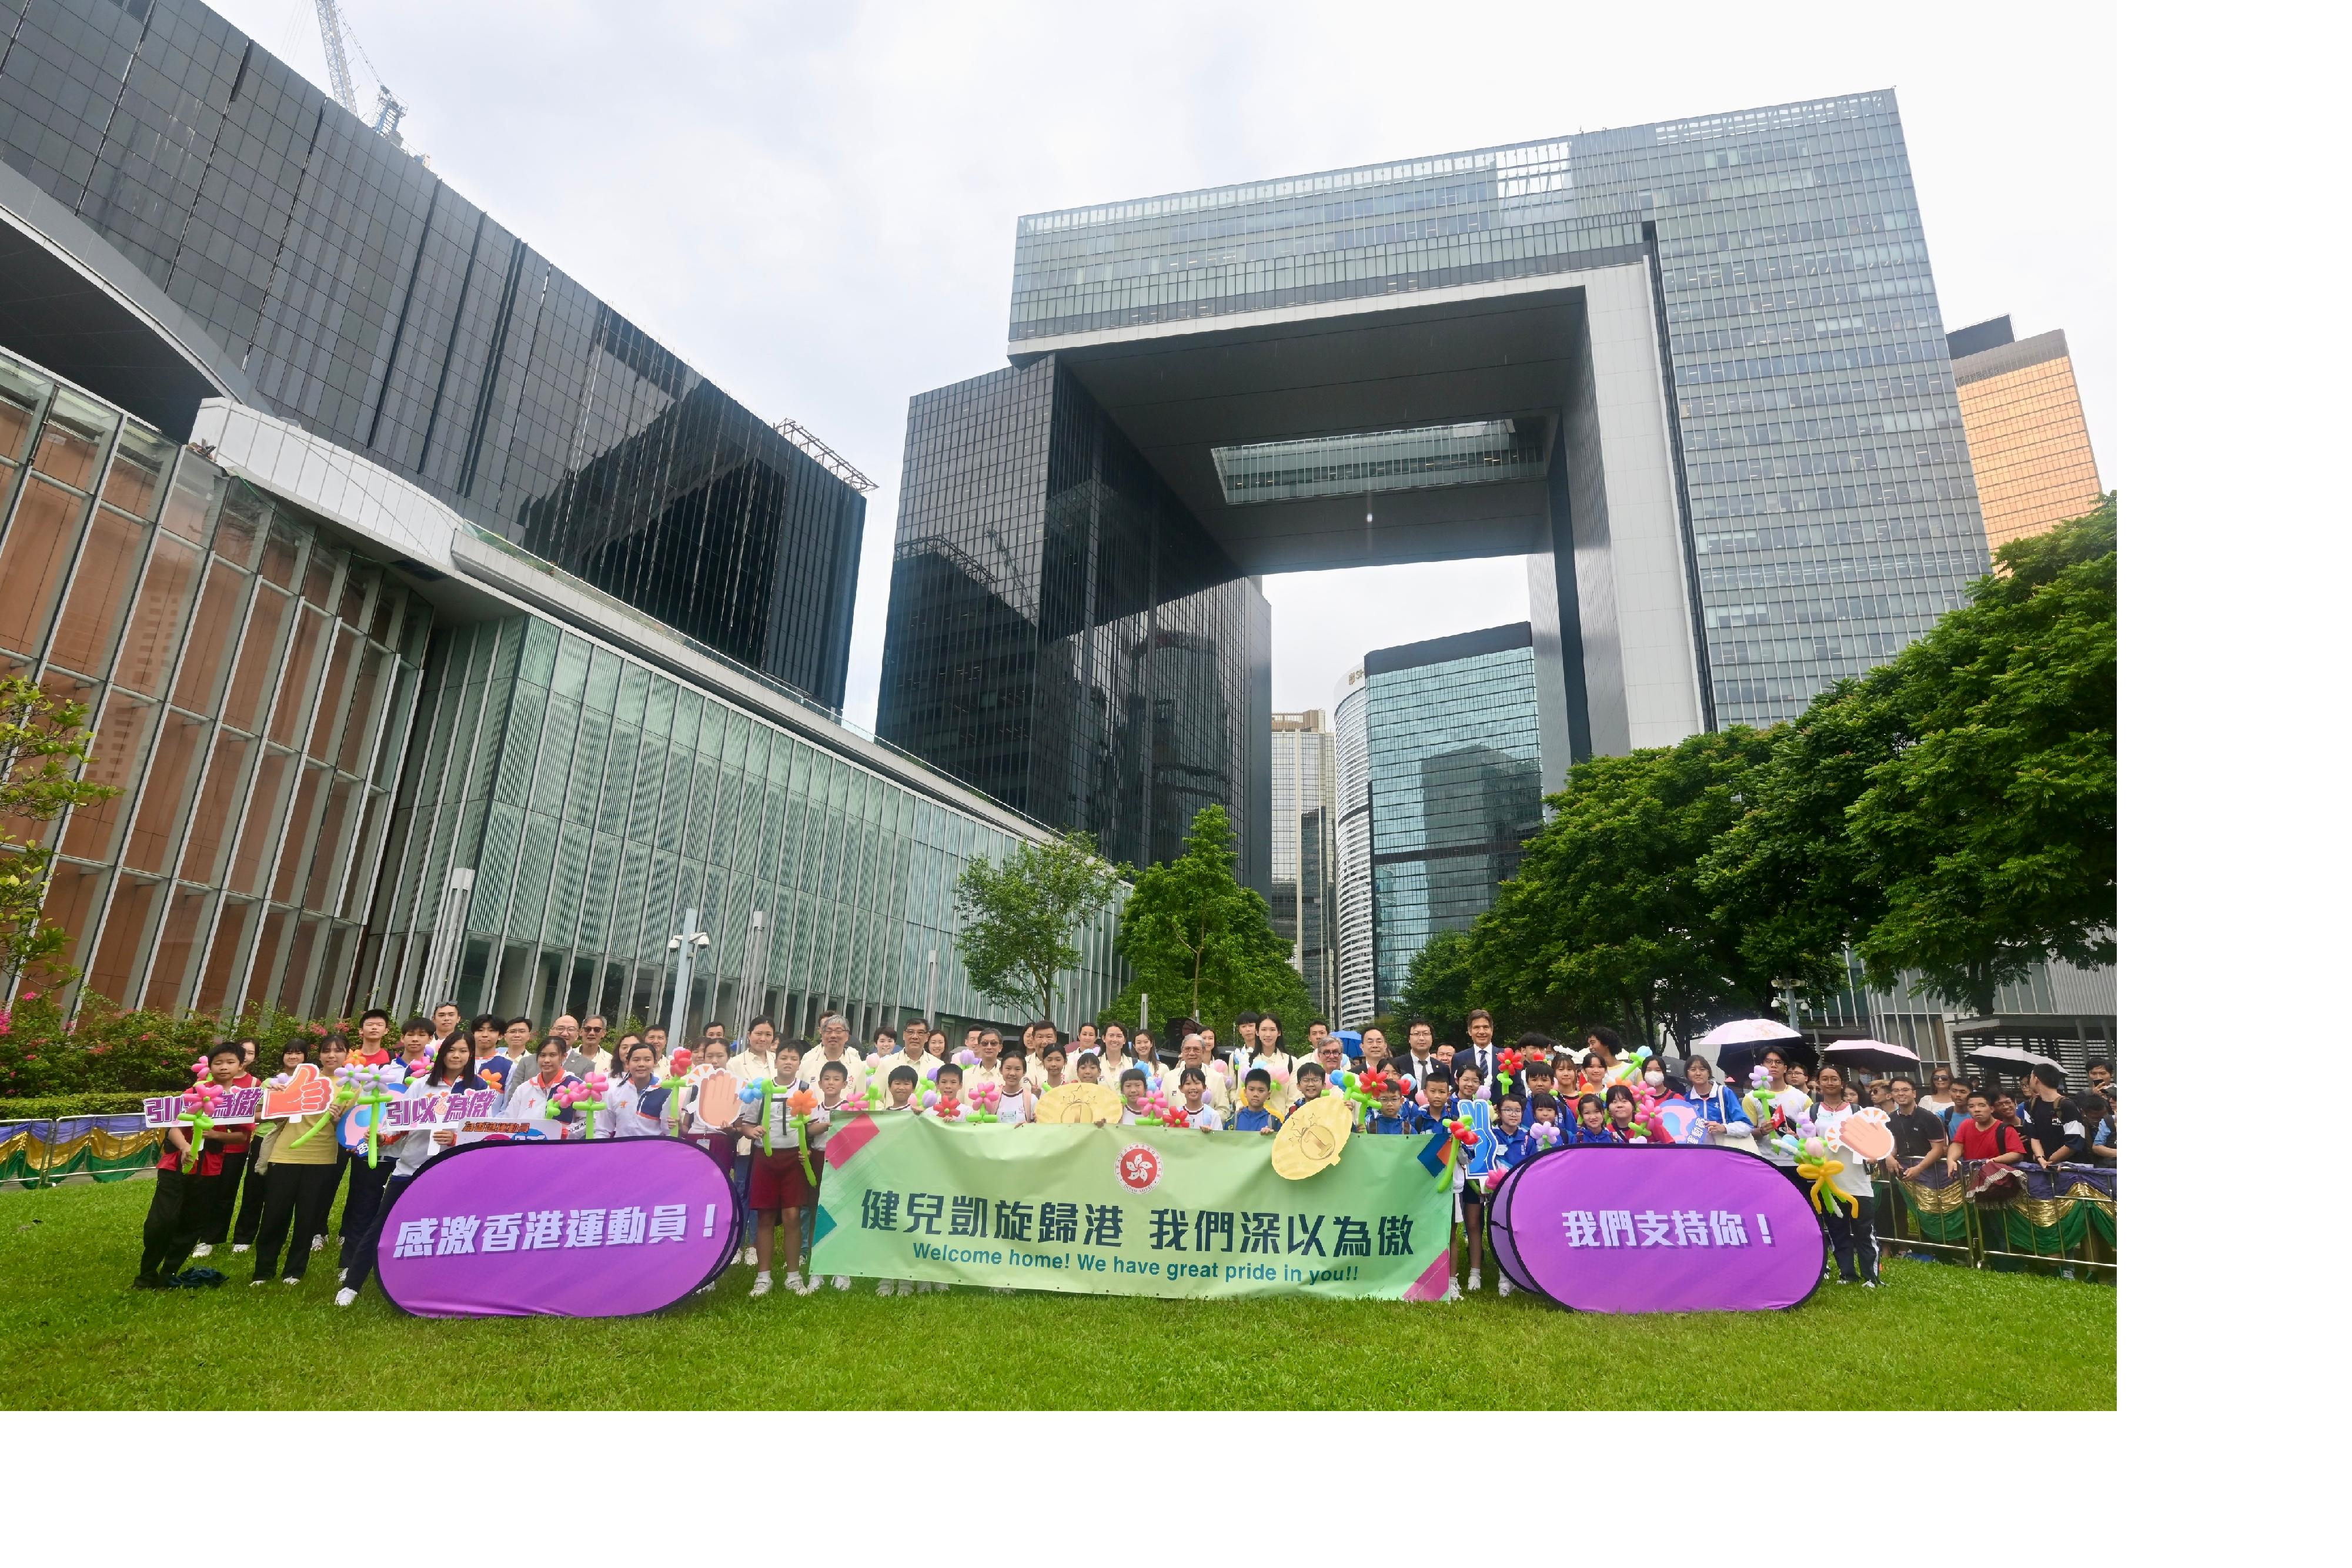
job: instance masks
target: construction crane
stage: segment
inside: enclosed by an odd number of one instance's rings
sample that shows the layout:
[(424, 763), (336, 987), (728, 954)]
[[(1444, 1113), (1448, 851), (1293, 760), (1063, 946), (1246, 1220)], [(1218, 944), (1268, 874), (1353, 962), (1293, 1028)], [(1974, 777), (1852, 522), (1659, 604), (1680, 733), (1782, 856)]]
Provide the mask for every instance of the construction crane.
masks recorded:
[(331, 89), (338, 101), (353, 116), (362, 118), (346, 47), (357, 52), (369, 75), (375, 79), (377, 99), (372, 129), (397, 147), (404, 143), (398, 128), (407, 108), (383, 82), (336, 0), (314, 0)]

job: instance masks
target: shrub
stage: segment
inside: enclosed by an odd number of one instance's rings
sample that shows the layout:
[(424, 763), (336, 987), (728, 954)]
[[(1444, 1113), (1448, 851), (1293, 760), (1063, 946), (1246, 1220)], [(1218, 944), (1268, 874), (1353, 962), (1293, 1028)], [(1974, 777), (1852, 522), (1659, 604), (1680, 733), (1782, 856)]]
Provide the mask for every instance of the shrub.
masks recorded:
[(87, 1116), (136, 1114), (142, 1110), (143, 1095), (123, 1092), (94, 1092), (18, 1099), (0, 1099), (0, 1123), (36, 1121)]

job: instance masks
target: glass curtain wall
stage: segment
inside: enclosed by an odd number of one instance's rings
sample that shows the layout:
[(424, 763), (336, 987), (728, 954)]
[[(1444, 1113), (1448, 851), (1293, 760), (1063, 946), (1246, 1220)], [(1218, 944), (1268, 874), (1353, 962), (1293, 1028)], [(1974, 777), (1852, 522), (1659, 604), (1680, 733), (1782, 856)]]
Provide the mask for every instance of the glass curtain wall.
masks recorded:
[(348, 995), (357, 941), (431, 619), (430, 608), (293, 508), (277, 505), (194, 453), (22, 361), (0, 354), (0, 667), (88, 707), (95, 737), (84, 777), (121, 791), (46, 828), (58, 855), (45, 909), (69, 939), (63, 961), (81, 971), (79, 989), (121, 1004), (234, 1012), (249, 1001), (307, 1013), (338, 1010)]
[[(369, 951), (367, 991), (402, 1011), (453, 998), (463, 1009), (548, 1019), (562, 1012), (667, 1022), (674, 960), (667, 946), (689, 908), (710, 940), (686, 1008), (695, 1026), (716, 1019), (736, 1032), (762, 1012), (791, 1032), (809, 1032), (824, 1010), (843, 1010), (861, 1038), (878, 1023), (937, 1010), (953, 1019), (1006, 1019), (972, 990), (953, 949), (953, 885), (966, 862), (1009, 853), (1014, 838), (585, 637), (532, 615), (444, 628), (428, 658), (414, 761), (394, 813), (394, 847)], [(1086, 960), (1066, 980), (1068, 1019), (1089, 1018), (1118, 988), (1112, 915), (1081, 936)], [(449, 974), (432, 973), (436, 931), (460, 932)], [(451, 873), (467, 871), (472, 885), (454, 890)]]

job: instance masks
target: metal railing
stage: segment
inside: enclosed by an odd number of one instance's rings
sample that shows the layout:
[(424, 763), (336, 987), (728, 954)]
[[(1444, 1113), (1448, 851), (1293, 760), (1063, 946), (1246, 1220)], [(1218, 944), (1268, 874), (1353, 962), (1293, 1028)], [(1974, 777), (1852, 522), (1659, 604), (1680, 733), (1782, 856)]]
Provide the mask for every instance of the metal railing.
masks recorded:
[(2012, 1166), (2018, 1179), (1980, 1189), (1985, 1166), (1968, 1161), (1954, 1174), (1940, 1160), (1929, 1166), (1916, 1180), (1877, 1180), (1874, 1228), (1883, 1254), (1916, 1253), (1973, 1267), (2005, 1270), (2077, 1271), (2078, 1278), (2114, 1278), (2117, 1268), (2116, 1177), (2114, 1167), (2063, 1165), (2045, 1171), (2037, 1166)]
[(95, 1180), (128, 1179), (152, 1172), (163, 1144), (161, 1131), (145, 1127), (138, 1113), (35, 1119), (0, 1124), (0, 1172), (22, 1164), (26, 1174), (0, 1176), (0, 1189), (53, 1187), (78, 1175)]

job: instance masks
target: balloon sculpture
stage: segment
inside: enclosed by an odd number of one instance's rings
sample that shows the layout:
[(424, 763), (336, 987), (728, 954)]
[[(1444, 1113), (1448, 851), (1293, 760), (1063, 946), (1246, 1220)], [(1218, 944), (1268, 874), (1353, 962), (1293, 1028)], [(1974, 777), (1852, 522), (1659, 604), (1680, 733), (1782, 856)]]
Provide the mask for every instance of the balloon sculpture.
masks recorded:
[(329, 1106), (312, 1124), (297, 1134), (286, 1146), (288, 1150), (300, 1146), (322, 1127), (335, 1123), (356, 1100), (360, 1092), (357, 1082), (358, 1075), (368, 1069), (347, 1064), (335, 1070), (333, 1076), (334, 1091)]
[(1456, 1158), (1465, 1159), (1479, 1143), (1479, 1132), (1467, 1117), (1446, 1119), (1443, 1124), (1445, 1136), (1442, 1149), (1438, 1173), (1439, 1183), (1443, 1186), (1452, 1175)]
[(604, 1108), (604, 1097), (610, 1087), (609, 1080), (602, 1071), (592, 1071), (583, 1080), (561, 1085), (545, 1106), (545, 1115), (559, 1119), (564, 1111), (575, 1113), (583, 1140), (593, 1139), (595, 1115)]
[(1497, 1058), (1497, 1073), (1495, 1086), (1497, 1096), (1507, 1097), (1515, 1080), (1524, 1070), (1526, 1060), (1517, 1049), (1506, 1048)]
[(225, 1089), (211, 1080), (209, 1060), (200, 1059), (191, 1065), (197, 1077), (183, 1096), (183, 1115), (193, 1129), (189, 1158), (192, 1166), (200, 1154), (205, 1137), (215, 1124), (215, 1115), (223, 1109), (226, 1096)]
[(971, 1106), (961, 1118), (969, 1124), (995, 1123), (1001, 1120), (996, 1111), (1002, 1101), (1003, 1093), (1000, 1084), (983, 1081), (973, 1087), (968, 1097)]
[(371, 1169), (377, 1165), (383, 1108), (403, 1095), (408, 1081), (408, 1070), (397, 1061), (372, 1067), (362, 1066), (353, 1071), (354, 1104), (370, 1112), (367, 1127), (367, 1157)]
[(1147, 1092), (1142, 1100), (1136, 1117), (1137, 1124), (1166, 1125), (1171, 1110), (1171, 1104), (1164, 1093), (1157, 1089)]
[(1798, 1176), (1812, 1183), (1809, 1195), (1817, 1212), (1828, 1213), (1832, 1205), (1842, 1202), (1847, 1206), (1852, 1216), (1859, 1218), (1859, 1200), (1839, 1190), (1832, 1184), (1833, 1178), (1845, 1168), (1844, 1162), (1837, 1157), (1827, 1139), (1817, 1136), (1806, 1136), (1795, 1150)]
[(669, 1074), (659, 1081), (657, 1085), (666, 1092), (664, 1113), (682, 1136), (685, 1125), (684, 1090), (692, 1081), (694, 1052), (682, 1045), (672, 1051), (669, 1060)]
[(1538, 1152), (1547, 1151), (1559, 1145), (1563, 1136), (1561, 1128), (1555, 1123), (1538, 1122), (1528, 1128), (1531, 1142)]
[(787, 1099), (786, 1104), (791, 1116), (791, 1124), (797, 1135), (800, 1160), (806, 1178), (814, 1186), (816, 1179), (811, 1156), (807, 1129), (813, 1115), (820, 1103), (817, 1094), (806, 1089), (796, 1089)]

